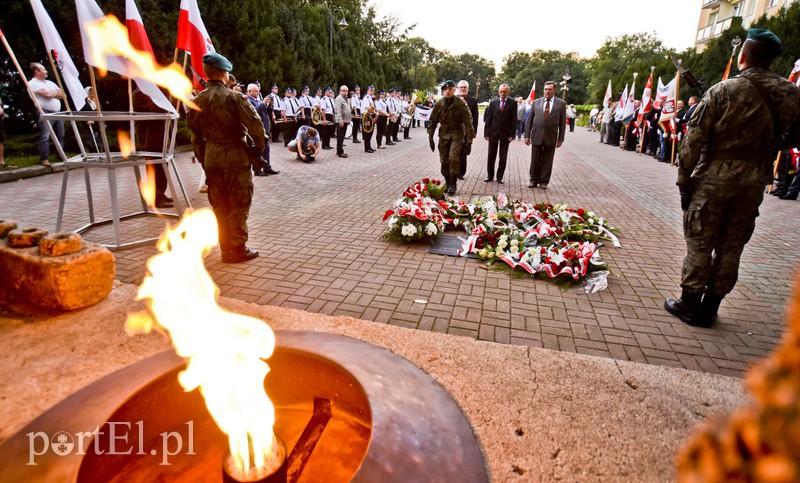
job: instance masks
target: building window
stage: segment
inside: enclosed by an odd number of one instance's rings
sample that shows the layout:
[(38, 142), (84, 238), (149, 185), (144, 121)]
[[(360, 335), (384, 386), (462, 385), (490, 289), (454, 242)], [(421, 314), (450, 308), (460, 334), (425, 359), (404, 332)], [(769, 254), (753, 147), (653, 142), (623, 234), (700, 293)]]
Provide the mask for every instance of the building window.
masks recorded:
[(768, 3), (767, 8), (771, 8), (777, 6), (777, 5), (779, 2), (779, 0), (769, 0)]
[(741, 17), (743, 13), (744, 2), (739, 2), (733, 6), (732, 15), (732, 17)]
[(754, 14), (756, 0), (747, 0), (748, 2), (747, 15), (748, 17), (752, 17)]

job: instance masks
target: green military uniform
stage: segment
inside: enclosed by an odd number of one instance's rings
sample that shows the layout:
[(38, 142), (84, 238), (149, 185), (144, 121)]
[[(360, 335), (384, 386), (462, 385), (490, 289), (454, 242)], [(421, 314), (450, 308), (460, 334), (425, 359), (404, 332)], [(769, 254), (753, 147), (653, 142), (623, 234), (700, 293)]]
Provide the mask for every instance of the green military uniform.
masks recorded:
[[(683, 263), (682, 280), (683, 295), (678, 306), (667, 300), (668, 310), (692, 325), (711, 325), (720, 301), (733, 289), (737, 280), (740, 258), (744, 247), (753, 233), (759, 206), (763, 200), (764, 186), (772, 182), (772, 166), (779, 148), (784, 145), (800, 145), (800, 88), (763, 67), (746, 68), (738, 77), (720, 82), (709, 89), (693, 113), (686, 136), (681, 145), (677, 184), (683, 197), (690, 197), (687, 210), (684, 204), (684, 233), (687, 244), (687, 253)], [(704, 320), (685, 320), (685, 308), (695, 306), (704, 292)], [(773, 115), (756, 84), (761, 85), (776, 107), (777, 126), (774, 130)]]
[(204, 167), (207, 179), (209, 201), (214, 211), (218, 224), (220, 247), (225, 261), (226, 253), (235, 256), (246, 250), (245, 245), (248, 239), (247, 220), (252, 199), (253, 187), (250, 159), (245, 137), (249, 133), (255, 141), (256, 153), (264, 150), (266, 135), (261, 119), (251, 104), (240, 94), (229, 89), (220, 81), (210, 80), (194, 101), (201, 110), (191, 110), (188, 115), (188, 125), (192, 132), (192, 140), (194, 151)]
[(460, 173), (460, 155), (465, 143), (471, 144), (474, 134), (471, 114), (465, 101), (457, 96), (450, 98), (442, 98), (433, 107), (429, 121), (428, 135), (431, 141), (438, 125), (439, 129), (439, 152), (441, 167), (441, 173), (448, 185), (455, 186), (456, 180)]

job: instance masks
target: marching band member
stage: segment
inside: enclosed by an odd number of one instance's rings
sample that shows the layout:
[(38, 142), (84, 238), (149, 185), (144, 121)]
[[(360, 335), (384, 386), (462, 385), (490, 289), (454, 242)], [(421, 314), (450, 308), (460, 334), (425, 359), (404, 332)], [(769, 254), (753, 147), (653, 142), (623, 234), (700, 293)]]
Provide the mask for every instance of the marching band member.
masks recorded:
[(357, 84), (353, 89), (353, 95), (350, 99), (353, 117), (352, 118), (352, 141), (354, 144), (362, 142), (358, 140), (358, 135), (361, 125), (361, 115), (362, 117), (360, 88)]
[[(374, 88), (371, 84), (367, 89), (367, 93), (361, 100), (360, 107), (362, 112), (369, 113), (375, 122)], [(373, 131), (367, 132), (362, 130), (365, 145), (364, 148), (366, 153), (373, 153), (376, 151), (371, 148), (371, 141), (373, 134), (375, 123), (373, 121)]]
[(321, 109), (324, 114), (325, 123), (322, 127), (322, 137), (323, 149), (328, 150), (333, 149), (330, 142), (334, 129), (334, 100), (332, 87), (326, 87), (325, 94), (321, 101)]
[(309, 87), (305, 86), (299, 99), (299, 103), (302, 109), (302, 122), (299, 124), (306, 125), (310, 125), (313, 106), (309, 95), (310, 91)]
[(377, 130), (377, 144), (378, 149), (386, 149), (382, 144), (382, 138), (386, 135), (386, 144), (389, 145), (393, 144), (386, 133), (387, 129), (387, 124), (389, 116), (388, 107), (385, 98), (385, 90), (379, 90), (378, 94), (378, 98), (375, 102), (375, 109), (378, 116), (376, 128)]
[(296, 103), (297, 101), (293, 97), (292, 88), (287, 87), (283, 101), (284, 122), (282, 131), (284, 139), (284, 145), (287, 146), (290, 140), (294, 139), (294, 134), (296, 131), (296, 124), (297, 112), (299, 107)]

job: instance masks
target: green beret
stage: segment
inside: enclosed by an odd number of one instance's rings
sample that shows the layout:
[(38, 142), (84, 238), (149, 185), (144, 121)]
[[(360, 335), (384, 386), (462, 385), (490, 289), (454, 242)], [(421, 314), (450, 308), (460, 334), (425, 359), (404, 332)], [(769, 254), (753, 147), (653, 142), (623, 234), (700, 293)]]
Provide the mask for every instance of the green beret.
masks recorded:
[(747, 40), (755, 42), (766, 48), (768, 53), (772, 55), (773, 58), (779, 56), (782, 52), (782, 42), (774, 33), (766, 29), (758, 29), (754, 28), (748, 30)]
[(230, 72), (232, 69), (232, 65), (230, 61), (223, 56), (215, 52), (210, 52), (203, 55), (202, 60), (203, 63), (220, 70)]
[(444, 89), (452, 87), (455, 88), (456, 86), (455, 82), (452, 80), (446, 80), (446, 81), (442, 87)]

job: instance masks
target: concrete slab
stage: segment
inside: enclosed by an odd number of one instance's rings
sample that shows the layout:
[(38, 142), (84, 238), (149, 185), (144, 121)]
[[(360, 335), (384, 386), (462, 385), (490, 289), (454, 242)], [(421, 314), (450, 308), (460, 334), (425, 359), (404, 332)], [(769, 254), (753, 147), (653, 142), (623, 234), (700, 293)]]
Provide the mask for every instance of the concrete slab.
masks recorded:
[[(738, 378), (522, 346), (507, 345), (343, 317), (334, 317), (288, 308), (258, 305), (224, 297), (220, 304), (231, 310), (260, 318), (276, 329), (310, 330), (345, 335), (389, 349), (421, 367), (451, 393), (469, 419), (483, 447), (494, 481), (667, 481), (674, 478), (674, 455), (696, 426), (711, 415), (726, 412), (748, 401)], [(86, 309), (64, 314), (20, 312), (0, 312), (0, 339), (7, 350), (0, 351), (0, 414), (4, 415), (0, 431), (0, 443), (51, 406), (82, 387), (126, 365), (169, 348), (169, 343), (159, 334), (128, 338), (123, 327), (127, 312), (142, 308), (134, 301), (136, 286), (118, 283), (107, 300)]]

